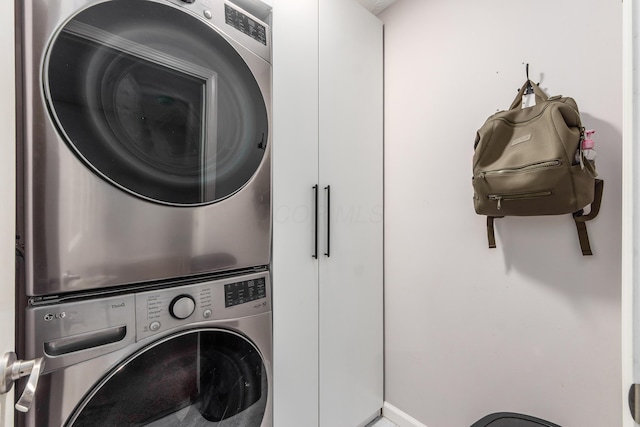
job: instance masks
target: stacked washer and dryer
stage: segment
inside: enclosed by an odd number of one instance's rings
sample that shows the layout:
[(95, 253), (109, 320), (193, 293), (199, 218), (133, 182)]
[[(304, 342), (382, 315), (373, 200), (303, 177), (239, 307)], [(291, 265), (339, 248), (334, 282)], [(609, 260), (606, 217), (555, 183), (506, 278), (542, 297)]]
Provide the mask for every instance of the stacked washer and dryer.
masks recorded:
[(216, 426), (271, 427), (272, 348), (270, 263), (271, 233), (271, 62), (270, 7), (255, 0), (20, 0), (18, 13), (21, 31), (18, 180), (18, 357), (34, 361), (30, 378), (18, 385), (16, 406), (26, 413), (16, 419), (22, 426)]

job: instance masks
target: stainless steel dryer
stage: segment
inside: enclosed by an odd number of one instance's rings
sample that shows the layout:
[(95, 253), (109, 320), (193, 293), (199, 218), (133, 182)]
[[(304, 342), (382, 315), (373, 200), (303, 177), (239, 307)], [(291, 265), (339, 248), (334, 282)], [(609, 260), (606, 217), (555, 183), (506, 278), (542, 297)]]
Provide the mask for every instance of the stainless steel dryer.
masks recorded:
[(132, 293), (85, 300), (75, 300), (28, 308), (27, 313), (26, 357), (44, 359), (42, 373), (35, 389), (33, 404), (27, 413), (20, 416), (20, 424), (29, 427), (46, 427), (183, 426), (272, 427), (272, 335), (270, 286), (268, 273), (264, 272), (160, 289), (145, 289)]
[(19, 188), (18, 247), (25, 262), (26, 294), (30, 296), (50, 295), (222, 271), (237, 271), (270, 263), (271, 208), (270, 189), (271, 103), (270, 8), (255, 0), (21, 0), (18, 12), (22, 21), (21, 111), (19, 131), (24, 155), (19, 161)]

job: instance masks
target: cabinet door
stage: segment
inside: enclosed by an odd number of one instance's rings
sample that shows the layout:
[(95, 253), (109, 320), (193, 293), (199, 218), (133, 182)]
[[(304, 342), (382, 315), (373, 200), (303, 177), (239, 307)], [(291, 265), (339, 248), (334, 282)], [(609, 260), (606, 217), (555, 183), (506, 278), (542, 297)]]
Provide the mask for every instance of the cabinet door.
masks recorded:
[(319, 293), (320, 321), (320, 426), (359, 426), (378, 413), (383, 403), (383, 119), (383, 42), (382, 23), (355, 1), (335, 0), (321, 0), (319, 6), (319, 67), (320, 183), (323, 193), (321, 211), (330, 215), (322, 220)]
[(315, 200), (313, 186), (318, 184), (318, 0), (275, 0), (273, 7), (273, 142), (273, 258), (272, 262), (274, 341), (274, 427), (318, 426), (318, 263), (311, 255), (314, 250)]

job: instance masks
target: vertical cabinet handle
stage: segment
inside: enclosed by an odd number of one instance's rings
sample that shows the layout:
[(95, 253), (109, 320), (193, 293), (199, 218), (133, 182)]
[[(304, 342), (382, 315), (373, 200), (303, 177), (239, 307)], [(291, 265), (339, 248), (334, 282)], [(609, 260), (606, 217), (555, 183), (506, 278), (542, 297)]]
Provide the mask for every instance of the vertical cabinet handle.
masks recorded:
[(325, 189), (327, 193), (327, 249), (325, 255), (330, 258), (330, 211), (331, 213), (330, 204), (330, 185), (326, 185)]
[(313, 258), (316, 259), (318, 258), (318, 185), (315, 185), (311, 188), (314, 190), (315, 198), (315, 205), (314, 228), (314, 251), (312, 255)]

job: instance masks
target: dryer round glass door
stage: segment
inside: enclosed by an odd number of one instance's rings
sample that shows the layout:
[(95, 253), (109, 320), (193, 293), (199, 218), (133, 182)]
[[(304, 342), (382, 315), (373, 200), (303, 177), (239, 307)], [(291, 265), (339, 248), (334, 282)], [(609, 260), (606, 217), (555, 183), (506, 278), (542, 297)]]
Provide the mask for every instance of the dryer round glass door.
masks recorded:
[(247, 339), (233, 332), (217, 329), (209, 329), (188, 332), (166, 338), (140, 351), (111, 371), (85, 398), (78, 406), (66, 424), (73, 427), (122, 426), (151, 426), (158, 427), (193, 426), (260, 427), (265, 413), (268, 387), (265, 367), (260, 353)]
[(47, 52), (43, 71), (44, 91), (49, 110), (60, 134), (79, 158), (98, 175), (110, 183), (141, 198), (169, 205), (199, 205), (212, 203), (232, 195), (246, 184), (258, 169), (264, 156), (269, 132), (267, 110), (262, 92), (245, 60), (230, 40), (210, 25), (174, 4), (145, 0), (114, 0), (95, 4), (74, 16), (54, 36)]

